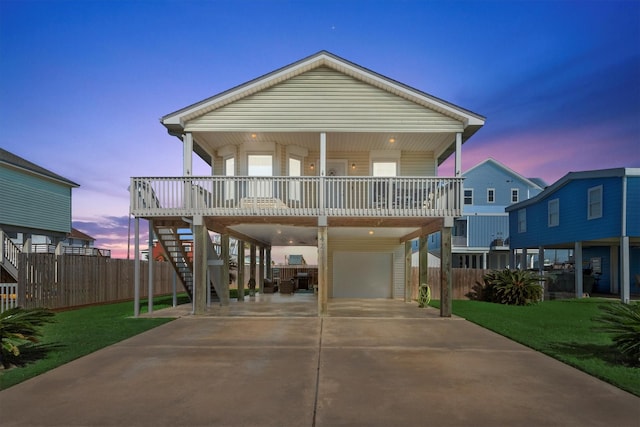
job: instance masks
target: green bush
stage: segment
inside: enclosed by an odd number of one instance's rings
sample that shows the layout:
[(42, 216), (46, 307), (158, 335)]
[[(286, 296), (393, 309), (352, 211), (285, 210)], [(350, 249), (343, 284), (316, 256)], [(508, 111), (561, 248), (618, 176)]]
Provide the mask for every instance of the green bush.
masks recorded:
[(37, 344), (41, 335), (40, 327), (47, 323), (51, 323), (53, 320), (54, 313), (47, 309), (43, 308), (24, 309), (17, 307), (6, 311), (0, 314), (0, 362), (6, 370), (12, 365), (21, 366), (45, 356), (48, 351), (57, 346), (51, 344), (45, 345)]
[(477, 281), (473, 287), (472, 286), (472, 291), (465, 295), (470, 299), (479, 301), (499, 303), (500, 301), (496, 294), (495, 285), (496, 281), (497, 271), (492, 271), (485, 274), (482, 279), (482, 283)]
[(593, 320), (599, 324), (593, 329), (605, 332), (610, 334), (615, 348), (619, 351), (627, 363), (634, 366), (640, 366), (640, 302), (625, 304), (618, 302), (599, 306), (601, 314)]
[(527, 305), (537, 303), (542, 299), (544, 291), (540, 283), (540, 277), (536, 274), (530, 271), (522, 270), (513, 270), (505, 269), (498, 272), (494, 280), (495, 292), (497, 297), (502, 304), (513, 305)]
[(472, 289), (467, 295), (470, 299), (474, 300), (512, 305), (526, 305), (539, 302), (542, 298), (544, 292), (543, 287), (539, 284), (540, 279), (538, 275), (530, 271), (504, 269), (491, 271), (483, 276), (483, 283), (476, 282)]

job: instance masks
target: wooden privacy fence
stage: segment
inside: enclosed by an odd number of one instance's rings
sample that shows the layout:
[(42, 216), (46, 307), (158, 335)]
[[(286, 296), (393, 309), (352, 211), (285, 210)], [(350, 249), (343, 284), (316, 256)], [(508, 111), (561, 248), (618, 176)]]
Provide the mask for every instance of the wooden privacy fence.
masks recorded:
[[(25, 308), (42, 307), (54, 309), (127, 300), (134, 299), (135, 261), (100, 257), (30, 253), (20, 254), (18, 281), (18, 305)], [(170, 264), (165, 262), (154, 262), (153, 267), (154, 295), (170, 294), (173, 290), (173, 278), (174, 272)], [(148, 262), (140, 261), (140, 297), (148, 297)]]
[[(482, 276), (492, 270), (460, 268), (453, 268), (452, 277), (452, 299), (469, 299), (466, 295), (471, 291), (476, 282), (482, 282)], [(431, 299), (440, 299), (440, 268), (428, 268), (428, 283), (431, 288)], [(417, 299), (418, 295), (419, 267), (412, 267), (412, 279), (411, 300)]]

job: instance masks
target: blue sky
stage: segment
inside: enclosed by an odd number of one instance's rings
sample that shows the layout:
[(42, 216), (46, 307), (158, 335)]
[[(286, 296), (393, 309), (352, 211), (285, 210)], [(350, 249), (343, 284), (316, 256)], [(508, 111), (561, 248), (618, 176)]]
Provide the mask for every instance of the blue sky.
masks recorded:
[[(73, 192), (73, 216), (77, 227), (98, 239), (97, 246), (120, 250), (126, 246), (129, 178), (133, 176), (172, 176), (182, 174), (180, 141), (168, 135), (159, 122), (159, 117), (325, 49), (357, 64), (487, 117), (486, 126), (463, 146), (463, 171), (490, 156), (528, 177), (541, 177), (550, 184), (570, 171), (619, 167), (640, 167), (640, 1), (294, 1), (57, 1), (0, 1), (0, 146), (82, 185)], [(441, 168), (440, 175), (451, 175), (453, 166), (448, 162)]]

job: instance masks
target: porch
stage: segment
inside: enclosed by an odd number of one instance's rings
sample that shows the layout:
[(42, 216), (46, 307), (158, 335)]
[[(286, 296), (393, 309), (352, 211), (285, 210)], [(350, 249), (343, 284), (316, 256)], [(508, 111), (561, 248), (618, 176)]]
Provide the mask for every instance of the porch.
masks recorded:
[(186, 176), (172, 178), (137, 177), (131, 178), (131, 212), (134, 216), (154, 218), (192, 216), (196, 215), (215, 216), (251, 217), (257, 215), (275, 217), (316, 217), (320, 216), (360, 218), (375, 217), (419, 218), (430, 217), (458, 217), (461, 213), (462, 178), (422, 177), (282, 177), (210, 176), (200, 177)]

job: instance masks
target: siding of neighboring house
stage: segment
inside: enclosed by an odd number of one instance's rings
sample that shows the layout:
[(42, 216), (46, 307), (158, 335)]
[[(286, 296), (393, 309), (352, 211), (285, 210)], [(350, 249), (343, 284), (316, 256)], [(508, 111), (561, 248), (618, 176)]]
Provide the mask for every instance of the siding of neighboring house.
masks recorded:
[(361, 239), (343, 239), (330, 237), (328, 251), (328, 290), (329, 296), (333, 295), (333, 258), (335, 252), (380, 253), (391, 253), (393, 256), (393, 269), (392, 298), (404, 298), (404, 280), (405, 276), (404, 267), (404, 244), (398, 244), (397, 239), (385, 239), (381, 238)]
[(248, 129), (276, 131), (283, 130), (282, 116), (287, 117), (287, 130), (295, 129), (313, 131), (383, 132), (393, 127), (398, 132), (423, 132), (427, 129), (431, 132), (463, 132), (463, 126), (461, 122), (344, 74), (326, 67), (319, 67), (282, 82), (276, 85), (217, 109), (200, 117), (190, 120), (185, 127), (185, 132), (210, 131), (244, 131)]
[[(583, 241), (614, 237), (619, 236), (621, 231), (621, 215), (613, 215), (607, 213), (619, 211), (622, 204), (622, 187), (620, 178), (611, 177), (607, 178), (582, 179), (573, 181), (553, 192), (539, 202), (525, 207), (526, 211), (526, 232), (522, 233), (518, 232), (518, 221), (510, 221), (510, 236), (518, 236), (518, 246), (537, 247), (541, 245), (551, 245), (571, 242), (578, 238)], [(588, 220), (588, 190), (599, 185), (603, 185), (603, 214), (601, 218)], [(548, 201), (559, 198), (559, 227), (548, 227)]]
[(0, 167), (0, 213), (1, 223), (6, 225), (37, 230), (44, 230), (68, 234), (71, 230), (71, 189), (69, 185), (65, 185), (51, 180), (45, 179), (8, 167)]
[(640, 236), (640, 209), (637, 208), (640, 207), (640, 177), (634, 177), (628, 176), (627, 181), (627, 235), (634, 236)]
[(470, 247), (489, 247), (494, 240), (499, 238), (503, 239), (508, 236), (509, 219), (507, 214), (486, 216), (485, 215), (471, 216), (467, 216), (467, 231), (468, 235), (467, 244)]

